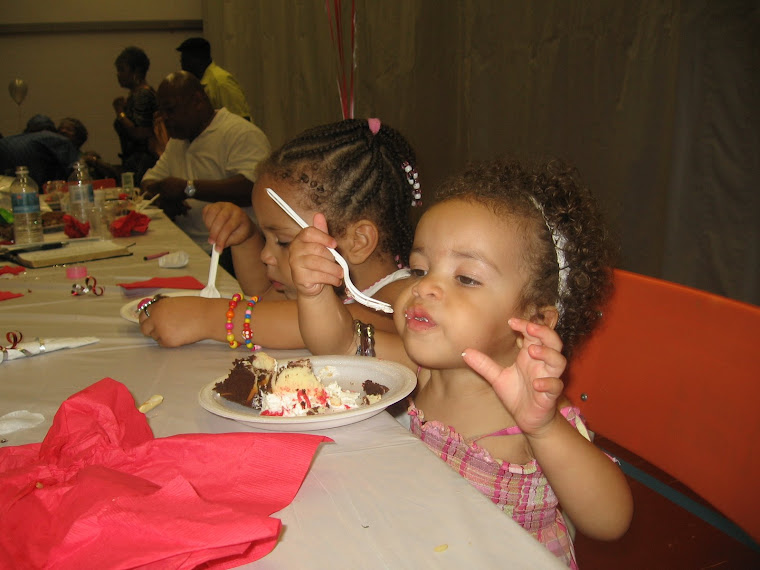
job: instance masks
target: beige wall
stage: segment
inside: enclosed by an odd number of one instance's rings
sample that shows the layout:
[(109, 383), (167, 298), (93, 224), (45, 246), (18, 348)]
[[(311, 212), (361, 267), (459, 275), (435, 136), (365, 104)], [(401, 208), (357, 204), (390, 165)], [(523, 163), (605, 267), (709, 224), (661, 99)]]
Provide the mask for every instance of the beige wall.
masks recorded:
[[(56, 122), (67, 115), (79, 118), (88, 128), (90, 135), (83, 148), (98, 150), (107, 161), (118, 162), (118, 140), (112, 126), (114, 114), (111, 103), (115, 97), (127, 94), (116, 82), (114, 61), (119, 52), (128, 45), (135, 45), (145, 50), (151, 61), (148, 80), (155, 88), (165, 75), (179, 68), (179, 54), (174, 50), (185, 37), (202, 34), (202, 13), (201, 0), (175, 0), (168, 2), (138, 0), (122, 3), (87, 0), (36, 0), (28, 2), (0, 0), (0, 131), (4, 136), (22, 131), (29, 117), (39, 113), (48, 115)], [(15, 78), (23, 79), (28, 84), (28, 96), (18, 107), (8, 93), (7, 85)]]

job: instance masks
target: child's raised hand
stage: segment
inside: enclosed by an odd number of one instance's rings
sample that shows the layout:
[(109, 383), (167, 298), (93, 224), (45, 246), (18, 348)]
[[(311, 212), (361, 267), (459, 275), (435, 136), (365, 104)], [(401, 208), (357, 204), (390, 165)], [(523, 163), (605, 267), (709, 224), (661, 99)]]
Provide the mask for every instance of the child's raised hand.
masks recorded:
[(502, 367), (486, 355), (474, 349), (467, 349), (463, 355), (465, 362), (475, 371), (488, 381), (524, 433), (531, 435), (539, 434), (543, 428), (549, 425), (557, 411), (557, 399), (562, 395), (563, 383), (559, 378), (564, 371), (567, 359), (561, 354), (562, 343), (555, 331), (547, 326), (512, 317), (509, 321), (510, 327), (515, 331), (522, 334), (522, 344), (515, 362), (507, 368)]
[(313, 226), (303, 229), (290, 244), (289, 251), (289, 261), (291, 269), (291, 274), (299, 294), (307, 297), (320, 295), (325, 285), (338, 286), (342, 283), (343, 270), (335, 261), (328, 248), (336, 248), (337, 242), (328, 234), (327, 223), (324, 215), (317, 213), (314, 217)]
[(243, 209), (236, 205), (228, 202), (217, 202), (205, 206), (203, 210), (203, 220), (209, 231), (209, 243), (215, 244), (218, 249), (241, 244), (258, 232), (256, 226)]

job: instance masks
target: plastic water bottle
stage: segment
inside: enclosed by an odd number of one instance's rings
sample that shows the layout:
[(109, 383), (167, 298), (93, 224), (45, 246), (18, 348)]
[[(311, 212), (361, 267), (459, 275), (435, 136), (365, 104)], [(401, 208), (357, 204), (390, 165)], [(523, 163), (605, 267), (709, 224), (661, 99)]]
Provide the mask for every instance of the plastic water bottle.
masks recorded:
[(75, 163), (73, 171), (68, 181), (69, 189), (69, 206), (70, 214), (83, 223), (88, 222), (94, 210), (94, 193), (92, 183), (86, 163), (81, 160)]
[(16, 170), (16, 178), (11, 184), (9, 190), (14, 220), (14, 241), (15, 245), (41, 243), (44, 239), (40, 207), (38, 186), (30, 176), (27, 166), (18, 166)]
[(125, 172), (121, 174), (121, 185), (122, 191), (126, 196), (128, 200), (134, 200), (134, 172)]

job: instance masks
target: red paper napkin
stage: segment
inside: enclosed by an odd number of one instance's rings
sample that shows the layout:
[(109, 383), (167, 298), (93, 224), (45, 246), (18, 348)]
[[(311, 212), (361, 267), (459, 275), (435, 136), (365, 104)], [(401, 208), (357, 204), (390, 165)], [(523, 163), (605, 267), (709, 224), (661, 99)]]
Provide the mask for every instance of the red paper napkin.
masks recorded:
[(86, 237), (89, 233), (90, 229), (90, 223), (86, 222), (82, 223), (74, 217), (68, 214), (63, 216), (64, 226), (64, 232), (70, 239)]
[(16, 267), (8, 265), (3, 265), (5, 266), (0, 267), (0, 275), (7, 274), (11, 274), (16, 275), (25, 271), (25, 267), (17, 266)]
[(118, 285), (126, 289), (149, 288), (167, 288), (200, 290), (204, 288), (203, 284), (195, 278), (191, 276), (180, 276), (178, 277), (157, 277), (144, 281), (139, 281), (128, 283), (119, 283)]
[(8, 291), (0, 291), (0, 301), (8, 300), (11, 299), (24, 296), (20, 293), (15, 293)]
[(268, 516), (290, 504), (300, 487), (319, 444), (329, 438), (307, 434), (273, 433), (188, 434), (156, 439), (125, 386), (107, 377), (63, 402), (43, 443), (0, 448), (0, 567), (54, 568), (58, 569), (111, 568), (189, 569), (199, 566), (216, 569), (232, 568), (257, 560), (274, 549), (282, 522)]
[(111, 233), (114, 237), (127, 237), (134, 233), (138, 233), (142, 234), (147, 231), (150, 221), (149, 217), (133, 210), (125, 216), (118, 218), (112, 222), (109, 229)]

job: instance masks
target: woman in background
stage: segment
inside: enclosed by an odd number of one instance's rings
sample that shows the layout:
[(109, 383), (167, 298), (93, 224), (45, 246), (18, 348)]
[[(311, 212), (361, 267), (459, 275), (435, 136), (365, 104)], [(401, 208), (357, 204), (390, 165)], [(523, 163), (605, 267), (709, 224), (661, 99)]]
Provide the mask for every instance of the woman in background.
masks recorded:
[(155, 164), (158, 157), (155, 151), (155, 141), (153, 127), (153, 118), (157, 108), (156, 91), (146, 82), (146, 75), (150, 65), (150, 60), (143, 50), (137, 47), (131, 46), (124, 49), (115, 60), (117, 79), (120, 86), (130, 90), (127, 97), (120, 96), (113, 100), (113, 108), (116, 114), (114, 127), (120, 139), (122, 165), (113, 175), (123, 172), (134, 172), (134, 185), (139, 187), (144, 173)]

